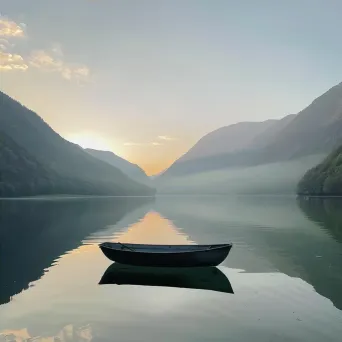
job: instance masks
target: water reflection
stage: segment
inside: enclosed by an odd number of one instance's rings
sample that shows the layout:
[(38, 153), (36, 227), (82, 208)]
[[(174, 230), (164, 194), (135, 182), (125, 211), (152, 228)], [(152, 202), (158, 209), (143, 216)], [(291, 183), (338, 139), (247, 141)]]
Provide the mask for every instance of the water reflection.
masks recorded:
[(106, 270), (100, 281), (101, 285), (106, 284), (129, 285), (151, 286), (170, 287), (207, 290), (228, 293), (234, 293), (231, 285), (225, 274), (215, 267), (180, 268), (139, 267), (123, 265), (114, 263)]
[(185, 245), (194, 243), (180, 228), (175, 226), (172, 222), (164, 217), (159, 213), (154, 211), (150, 211), (140, 220), (129, 227), (119, 232), (114, 234), (113, 242), (133, 243), (142, 244), (160, 244), (175, 245), (180, 244)]
[(61, 329), (56, 335), (52, 336), (32, 336), (27, 329), (15, 330), (6, 330), (0, 333), (0, 342), (35, 342), (68, 342), (72, 341), (77, 342), (90, 342), (93, 338), (92, 333), (92, 329), (90, 325), (80, 327), (76, 327), (70, 324)]
[(313, 222), (327, 233), (336, 243), (331, 242), (329, 245), (322, 241), (320, 246), (316, 248), (316, 262), (310, 266), (309, 282), (311, 282), (317, 291), (326, 297), (331, 299), (338, 308), (342, 311), (342, 244), (342, 199), (337, 198), (333, 199), (312, 198), (310, 199), (298, 199), (299, 206), (305, 215)]
[[(330, 205), (322, 210), (312, 204), (303, 208), (292, 198), (157, 198), (155, 203), (132, 200), (85, 203), (26, 203), (7, 204), (0, 209), (1, 277), (1, 299), (6, 302), (10, 296), (33, 284), (29, 289), (14, 296), (12, 301), (0, 306), (0, 339), (9, 334), (13, 340), (28, 339), (42, 341), (60, 338), (69, 342), (86, 340), (107, 341), (197, 341), (256, 341), (338, 341), (341, 336), (342, 319), (340, 290), (342, 284), (341, 275), (342, 255), (341, 242), (338, 236), (340, 215)], [(215, 286), (221, 286), (229, 279), (234, 287), (234, 295), (213, 291), (198, 290), (198, 287), (212, 287), (212, 283), (200, 278), (199, 286), (195, 276), (186, 274), (177, 279), (178, 285), (186, 279), (188, 287), (173, 287), (176, 283), (174, 277), (142, 276), (131, 270), (129, 276), (114, 267), (115, 277), (110, 276), (111, 268), (103, 275), (110, 264), (96, 244), (107, 240), (112, 241), (118, 240), (142, 243), (210, 243), (232, 241), (234, 245), (232, 252), (219, 269), (225, 276), (225, 280), (219, 273)], [(116, 282), (138, 283), (142, 286), (97, 285), (102, 277), (102, 282)], [(314, 215), (321, 210), (319, 218)], [(74, 328), (68, 328), (71, 321)], [(121, 277), (117, 282), (117, 274)]]
[(324, 229), (336, 240), (342, 244), (342, 198), (299, 198), (298, 203), (303, 212), (309, 219), (318, 224)]
[(114, 224), (131, 211), (150, 202), (150, 199), (145, 198), (127, 199), (97, 199), (46, 201), (0, 201), (0, 305), (9, 302), (12, 296), (29, 287), (30, 283), (40, 278), (44, 273), (59, 257), (67, 252), (76, 248), (82, 244), (82, 240), (90, 234), (102, 229), (108, 225)]
[(174, 199), (165, 198), (156, 202), (156, 208), (161, 214), (182, 227), (198, 243), (213, 243), (217, 241), (232, 241), (234, 246), (228, 258), (224, 261), (224, 265), (244, 270), (251, 273), (281, 272), (293, 277), (300, 278), (313, 286), (317, 292), (331, 300), (337, 308), (342, 309), (342, 247), (340, 238), (341, 224), (341, 201), (330, 200), (323, 205), (319, 202), (299, 202), (299, 207), (293, 198), (279, 197), (242, 197), (236, 198), (215, 197)]

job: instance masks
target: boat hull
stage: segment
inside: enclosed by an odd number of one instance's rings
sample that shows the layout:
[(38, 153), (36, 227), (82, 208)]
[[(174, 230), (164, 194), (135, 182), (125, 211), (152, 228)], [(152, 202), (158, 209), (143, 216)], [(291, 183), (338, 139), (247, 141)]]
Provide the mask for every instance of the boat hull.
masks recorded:
[(108, 245), (102, 244), (100, 247), (105, 256), (112, 261), (122, 264), (137, 266), (162, 267), (202, 267), (217, 266), (225, 260), (229, 253), (232, 246), (230, 245), (223, 245), (219, 247), (208, 249), (188, 251), (184, 251), (180, 250), (175, 252), (155, 251), (134, 251), (126, 249), (121, 250), (109, 247)]
[(206, 290), (233, 294), (234, 292), (230, 283), (225, 274), (215, 267), (176, 268), (164, 267), (139, 267), (114, 263), (107, 268), (99, 283), (101, 285), (107, 284), (145, 286), (152, 286)]

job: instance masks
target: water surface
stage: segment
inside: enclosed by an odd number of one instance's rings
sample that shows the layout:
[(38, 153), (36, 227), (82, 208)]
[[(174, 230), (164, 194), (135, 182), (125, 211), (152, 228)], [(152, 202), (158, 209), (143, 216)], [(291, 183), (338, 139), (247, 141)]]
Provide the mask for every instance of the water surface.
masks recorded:
[[(209, 196), (201, 198), (187, 197), (133, 198), (81, 199), (18, 201), (0, 201), (0, 341), (176, 341), (341, 341), (342, 326), (342, 202), (338, 200), (297, 201), (292, 198), (270, 197), (239, 197), (233, 198)], [(232, 291), (222, 292), (198, 289), (197, 274), (193, 275), (191, 289), (165, 286), (99, 284), (111, 262), (103, 256), (97, 244), (104, 241), (180, 244), (213, 243), (231, 241), (234, 245), (230, 255), (219, 268), (218, 282), (230, 284)]]

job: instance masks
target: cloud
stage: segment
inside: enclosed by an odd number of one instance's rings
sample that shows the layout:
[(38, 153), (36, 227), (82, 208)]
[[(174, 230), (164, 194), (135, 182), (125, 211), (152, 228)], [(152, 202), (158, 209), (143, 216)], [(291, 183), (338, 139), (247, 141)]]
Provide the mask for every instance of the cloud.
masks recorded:
[(90, 70), (86, 65), (80, 64), (73, 64), (67, 63), (64, 59), (64, 55), (62, 47), (59, 43), (53, 43), (49, 49), (45, 50), (36, 50), (29, 53), (25, 58), (20, 55), (14, 53), (9, 53), (15, 45), (11, 41), (18, 36), (20, 38), (25, 37), (26, 24), (22, 23), (18, 24), (6, 17), (0, 15), (0, 71), (20, 70), (24, 71), (32, 67), (47, 72), (59, 73), (63, 78), (70, 81), (75, 80), (78, 82), (84, 82), (88, 80), (90, 75)]
[(158, 139), (166, 141), (170, 141), (175, 140), (175, 138), (163, 135), (159, 135), (161, 136), (158, 136)]
[(63, 50), (61, 44), (57, 43), (53, 43), (51, 47), (51, 51), (57, 56), (62, 57), (64, 56)]
[(88, 78), (90, 74), (90, 70), (85, 66), (83, 66), (81, 67), (72, 68), (68, 67), (64, 67), (62, 70), (62, 75), (65, 79), (70, 80), (77, 78), (75, 79), (84, 79), (84, 80)]
[(123, 144), (125, 145), (123, 146), (159, 146), (163, 145), (163, 144), (159, 142), (143, 143), (131, 142), (127, 142)]
[(62, 58), (63, 54), (61, 47), (56, 45), (51, 51), (39, 50), (33, 51), (29, 59), (29, 64), (33, 67), (41, 70), (47, 72), (56, 72), (60, 74), (64, 79), (69, 80), (73, 80), (86, 81), (90, 75), (90, 71), (88, 67), (84, 65), (72, 65), (64, 62)]
[(17, 54), (6, 53), (1, 51), (0, 52), (0, 71), (12, 71), (14, 70), (25, 71), (29, 68), (25, 61), (23, 57)]
[(0, 49), (1, 51), (5, 51), (9, 49), (12, 46), (8, 40), (4, 38), (0, 38)]
[(126, 142), (125, 144), (124, 142), (124, 146), (141, 146), (145, 144), (140, 143), (130, 142)]
[(55, 60), (53, 56), (49, 55), (48, 53), (43, 50), (36, 50), (31, 53), (30, 60), (30, 65), (37, 68), (47, 71), (59, 71), (63, 68), (63, 64), (62, 61)]
[(26, 36), (24, 31), (27, 25), (23, 24), (18, 24), (15, 22), (5, 17), (0, 16), (0, 37), (22, 37)]

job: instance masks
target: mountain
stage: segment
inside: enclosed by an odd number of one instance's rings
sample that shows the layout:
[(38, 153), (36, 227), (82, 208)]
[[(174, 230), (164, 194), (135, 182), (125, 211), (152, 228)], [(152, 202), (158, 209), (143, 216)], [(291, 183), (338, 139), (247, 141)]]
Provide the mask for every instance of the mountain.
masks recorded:
[(268, 120), (264, 122), (243, 122), (220, 128), (208, 134), (202, 138), (184, 155), (177, 162), (185, 162), (190, 160), (194, 160), (207, 157), (229, 153), (242, 150), (248, 148), (255, 138), (260, 134), (269, 128), (272, 127), (276, 120)]
[[(154, 190), (144, 185), (137, 183), (125, 175), (118, 169), (110, 165), (95, 158), (78, 146), (67, 141), (59, 135), (40, 118), (37, 114), (23, 106), (0, 91), (0, 126), (2, 131), (18, 146), (26, 150), (30, 158), (49, 170), (62, 179), (85, 185), (85, 190), (68, 189), (67, 193), (72, 194), (77, 194), (90, 193), (96, 195), (149, 195), (154, 194)], [(54, 191), (52, 189), (47, 189), (48, 194)]]
[(84, 194), (90, 194), (92, 190), (89, 184), (71, 179), (61, 177), (53, 171), (41, 164), (34, 158), (23, 148), (19, 146), (4, 132), (0, 130), (0, 197), (24, 196), (50, 194), (55, 193), (80, 192)]
[(121, 170), (125, 174), (134, 180), (144, 184), (149, 184), (150, 180), (146, 174), (139, 166), (128, 161), (118, 156), (112, 152), (108, 151), (103, 151), (92, 149), (86, 149), (86, 153), (87, 152), (94, 157), (107, 163)]
[(321, 196), (327, 195), (331, 196), (342, 195), (342, 146), (341, 146), (330, 154), (323, 162), (308, 171), (301, 180), (298, 185), (298, 189), (297, 191), (299, 195), (310, 195)]
[(149, 176), (150, 181), (151, 180), (154, 180), (162, 175), (163, 175), (166, 170), (167, 169), (163, 169), (163, 170), (156, 174)]
[(250, 147), (255, 149), (257, 148), (261, 148), (265, 147), (269, 144), (272, 143), (273, 140), (277, 138), (277, 136), (296, 116), (295, 114), (291, 114), (286, 116), (279, 120), (274, 120), (274, 124), (269, 127), (264, 131), (260, 134), (254, 138), (250, 145)]
[(200, 139), (198, 143), (172, 165), (169, 169), (164, 172), (163, 177), (172, 176), (181, 176), (220, 169), (233, 166), (253, 166), (263, 163), (257, 161), (263, 156), (259, 153), (268, 143), (280, 131), (294, 119), (295, 115), (289, 115), (280, 120), (269, 120), (262, 122), (244, 122), (221, 128), (211, 133)]
[[(279, 162), (284, 162), (312, 155), (326, 155), (342, 143), (342, 83), (329, 90), (296, 115), (291, 115), (279, 120), (267, 121), (253, 127), (264, 127), (263, 131), (253, 130), (249, 123), (244, 124), (251, 130), (242, 131), (243, 124), (229, 126), (214, 132), (199, 141), (188, 153), (173, 164), (160, 178), (175, 177), (234, 167), (248, 167)], [(208, 150), (213, 151), (213, 146), (211, 137), (216, 137), (214, 146), (219, 146), (217, 154), (208, 155)], [(237, 143), (227, 146), (226, 142), (230, 140), (221, 132), (227, 132)], [(252, 138), (245, 139), (249, 132)], [(243, 140), (240, 140), (240, 133)]]

